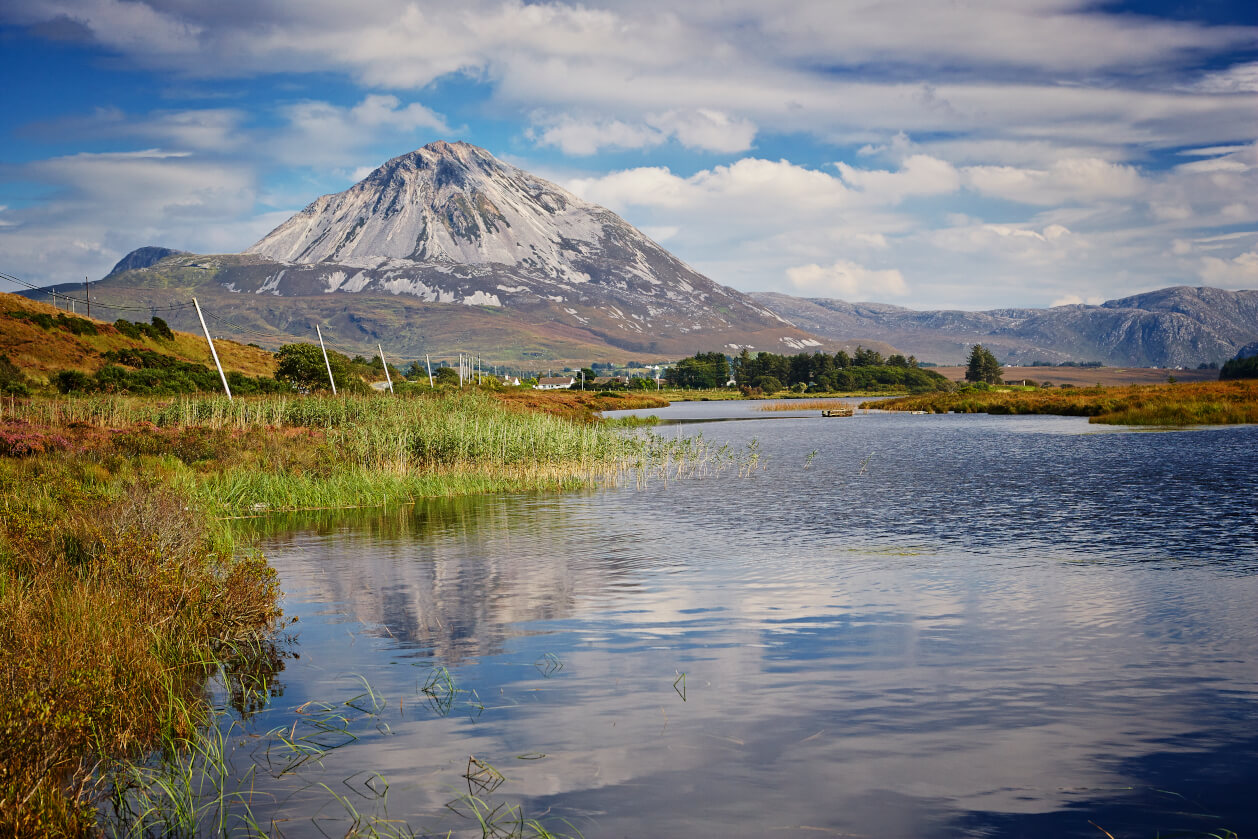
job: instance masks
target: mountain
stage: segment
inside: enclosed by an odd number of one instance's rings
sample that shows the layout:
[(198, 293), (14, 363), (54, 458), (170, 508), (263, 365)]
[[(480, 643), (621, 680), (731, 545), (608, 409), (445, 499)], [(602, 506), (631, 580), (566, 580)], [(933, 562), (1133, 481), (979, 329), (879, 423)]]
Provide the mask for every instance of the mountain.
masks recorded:
[(1195, 367), (1202, 362), (1221, 362), (1234, 356), (1240, 348), (1258, 338), (1258, 291), (1228, 291), (1214, 288), (1178, 286), (1093, 305), (1073, 305), (1039, 309), (1003, 309), (975, 312), (951, 310), (919, 311), (878, 303), (854, 303), (822, 298), (799, 298), (778, 294), (755, 294), (750, 296), (798, 326), (823, 337), (842, 335), (851, 340), (886, 341), (923, 359), (943, 363), (962, 363), (974, 343), (982, 343), (1007, 364), (1028, 364), (1034, 361), (1100, 361), (1113, 366)]
[(94, 286), (94, 303), (123, 302), (150, 305), (196, 295), (219, 316), (248, 328), (259, 343), (273, 345), (286, 340), (312, 340), (315, 322), (345, 347), (373, 350), (378, 341), (399, 359), (469, 349), (503, 360), (578, 360), (676, 357), (721, 348), (732, 351), (744, 346), (777, 352), (855, 347), (839, 338), (824, 341), (790, 324), (751, 297), (708, 280), (611, 212), (466, 143), (437, 142), (390, 160), (344, 192), (319, 198), (241, 254), (203, 256), (173, 253), (151, 262), (155, 249), (144, 248), (123, 260), (116, 271)]

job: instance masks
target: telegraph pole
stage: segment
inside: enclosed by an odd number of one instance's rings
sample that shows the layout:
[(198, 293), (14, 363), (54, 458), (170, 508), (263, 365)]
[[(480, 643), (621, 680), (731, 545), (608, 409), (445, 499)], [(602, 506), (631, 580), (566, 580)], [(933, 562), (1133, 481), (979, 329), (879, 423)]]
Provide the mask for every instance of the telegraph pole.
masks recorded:
[(86, 313), (89, 318), (91, 316), (90, 305), (90, 287), (88, 277), (85, 276), (85, 297)]
[(384, 357), (381, 345), (378, 342), (378, 349), (382, 364), (386, 377), (390, 393), (394, 393), (394, 391), (387, 363)]
[(216, 352), (216, 350), (196, 298), (193, 298), (193, 302), (208, 343), (212, 356), (217, 368), (228, 399), (232, 402), (232, 395), (224, 372)]
[(330, 364), (320, 329), (318, 324), (316, 324), (316, 329), (320, 345), (331, 384), (332, 394), (337, 395), (335, 383)]

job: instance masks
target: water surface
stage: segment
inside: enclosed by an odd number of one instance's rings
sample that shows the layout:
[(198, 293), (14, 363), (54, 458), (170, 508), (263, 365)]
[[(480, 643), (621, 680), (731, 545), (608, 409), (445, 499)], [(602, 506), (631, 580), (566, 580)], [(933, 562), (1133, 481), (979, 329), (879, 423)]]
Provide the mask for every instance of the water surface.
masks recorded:
[[(344, 833), (347, 811), (316, 784), (325, 783), (360, 811), (406, 820), (418, 833), (479, 835), (466, 796), (516, 807), (553, 830), (586, 836), (1100, 836), (1099, 827), (1118, 837), (1258, 828), (1253, 795), (1258, 777), (1258, 618), (1258, 429), (1249, 427), (1149, 433), (1099, 428), (1077, 418), (861, 413), (851, 418), (756, 413), (750, 403), (713, 402), (645, 412), (680, 420), (744, 419), (663, 426), (658, 433), (694, 435), (759, 453), (762, 470), (558, 495), (492, 497), (428, 502), (401, 510), (271, 523), (265, 552), (282, 576), (298, 654), (278, 676), (284, 693), (248, 723), (256, 730), (308, 727), (313, 700), (335, 706), (372, 688), (374, 714), (342, 709), (355, 739), (288, 775), (261, 773), (286, 836)], [(472, 756), (504, 776), (497, 788), (466, 779)]]

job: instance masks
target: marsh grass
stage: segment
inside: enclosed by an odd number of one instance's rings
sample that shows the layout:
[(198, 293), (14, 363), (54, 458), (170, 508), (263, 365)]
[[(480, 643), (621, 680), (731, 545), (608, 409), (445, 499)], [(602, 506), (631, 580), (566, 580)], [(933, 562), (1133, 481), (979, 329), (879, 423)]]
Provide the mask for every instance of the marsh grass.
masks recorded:
[(1258, 381), (1226, 381), (1107, 387), (1003, 390), (961, 390), (951, 393), (936, 393), (861, 404), (862, 408), (906, 411), (919, 410), (937, 413), (1049, 414), (1089, 417), (1089, 422), (1122, 425), (1161, 426), (1212, 425), (1258, 423)]
[(831, 410), (849, 407), (849, 403), (837, 398), (827, 399), (800, 399), (781, 401), (767, 401), (756, 406), (756, 411), (775, 412), (789, 412), (823, 410)]
[(189, 506), (187, 499), (130, 469), (77, 462), (58, 454), (18, 460), (0, 458), (0, 483), (4, 507), (0, 531), (0, 834), (8, 836), (83, 836), (95, 832), (93, 770), (107, 756), (139, 756), (169, 740), (190, 737), (203, 720), (202, 692), (206, 678), (241, 650), (257, 649), (256, 638), (271, 633), (279, 616), (277, 580), (260, 555), (238, 550), (226, 528), (214, 526)]
[[(485, 393), (450, 393), (398, 399), (370, 395), (339, 398), (272, 396), (230, 401), (216, 396), (157, 400), (113, 396), (7, 402), (0, 412), (8, 429), (23, 429), (23, 441), (56, 432), (81, 462), (104, 461), (121, 456), (142, 458), (146, 468), (223, 516), (289, 510), (386, 505), (426, 497), (513, 491), (570, 489), (604, 479), (701, 476), (728, 466), (729, 455), (696, 441), (628, 434), (610, 424), (574, 421), (554, 414), (507, 405)], [(46, 449), (54, 443), (28, 444)]]

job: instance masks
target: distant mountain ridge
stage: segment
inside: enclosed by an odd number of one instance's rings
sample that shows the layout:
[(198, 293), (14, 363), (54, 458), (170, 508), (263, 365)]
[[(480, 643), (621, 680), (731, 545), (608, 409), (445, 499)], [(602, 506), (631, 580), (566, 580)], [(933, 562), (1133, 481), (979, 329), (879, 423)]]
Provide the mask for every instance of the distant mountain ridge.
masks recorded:
[[(341, 318), (349, 339), (366, 346), (387, 338), (401, 355), (423, 355), (438, 334), (445, 340), (465, 334), (496, 342), (506, 355), (552, 359), (572, 351), (588, 357), (613, 356), (675, 357), (720, 348), (734, 352), (744, 346), (777, 352), (852, 347), (841, 340), (824, 341), (792, 325), (745, 294), (720, 285), (698, 273), (610, 211), (587, 202), (470, 144), (437, 142), (388, 161), (344, 192), (320, 197), (241, 254), (199, 256), (175, 253), (153, 260), (159, 249), (145, 248), (126, 257), (96, 292), (153, 290), (138, 296), (154, 301), (181, 287), (209, 296), (259, 332), (296, 328), (314, 316)], [(453, 333), (434, 319), (442, 316), (470, 327)], [(333, 294), (345, 316), (323, 298)], [(466, 309), (452, 313), (446, 304), (459, 304)]]
[(1034, 361), (1099, 361), (1112, 366), (1196, 367), (1199, 363), (1220, 362), (1233, 357), (1241, 347), (1258, 339), (1258, 290), (1231, 291), (1207, 287), (1176, 286), (1092, 305), (1079, 304), (1040, 309), (999, 309), (977, 312), (953, 310), (919, 311), (879, 303), (855, 303), (823, 298), (801, 298), (763, 292), (751, 296), (801, 328), (825, 337), (842, 334), (853, 340), (883, 340), (924, 360), (960, 364), (974, 343), (983, 343), (1005, 363), (1028, 364)]

